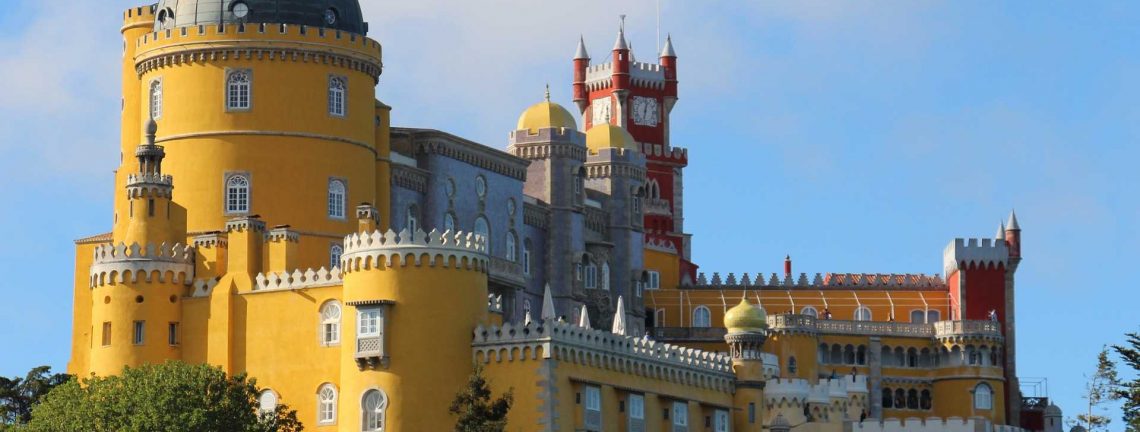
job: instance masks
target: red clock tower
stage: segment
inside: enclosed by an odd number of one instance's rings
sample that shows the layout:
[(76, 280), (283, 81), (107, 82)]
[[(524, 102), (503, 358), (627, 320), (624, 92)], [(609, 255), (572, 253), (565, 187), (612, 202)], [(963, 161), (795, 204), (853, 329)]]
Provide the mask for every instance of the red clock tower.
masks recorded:
[(582, 114), (586, 130), (604, 122), (625, 128), (634, 138), (646, 157), (647, 171), (644, 216), (645, 242), (677, 251), (681, 281), (695, 279), (696, 267), (690, 260), (690, 235), (684, 232), (682, 171), (687, 165), (687, 149), (672, 146), (670, 139), (670, 113), (678, 98), (677, 75), (677, 57), (670, 38), (667, 39), (656, 63), (645, 63), (637, 61), (625, 37), (624, 26), (619, 31), (609, 62), (593, 65), (581, 39), (573, 62), (574, 72), (573, 93), (574, 101)]

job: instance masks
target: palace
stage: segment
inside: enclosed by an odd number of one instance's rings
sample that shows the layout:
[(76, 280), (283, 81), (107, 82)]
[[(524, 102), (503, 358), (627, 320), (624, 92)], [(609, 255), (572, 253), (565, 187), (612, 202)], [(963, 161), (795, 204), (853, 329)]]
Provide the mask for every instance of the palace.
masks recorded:
[(478, 363), (497, 393), (514, 390), (509, 431), (963, 431), (1061, 431), (1061, 412), (1045, 398), (1021, 396), (1016, 370), (1015, 274), (1021, 259), (1021, 230), (1013, 214), (993, 238), (951, 240), (942, 253), (943, 274), (794, 274), (790, 257), (779, 274), (699, 274), (684, 221), (683, 178), (689, 151), (671, 141), (670, 114), (678, 99), (678, 58), (671, 39), (651, 63), (636, 59), (621, 28), (603, 60), (593, 59), (580, 39), (572, 61), (574, 113), (546, 98), (525, 110), (505, 143), (489, 146), (438, 130), (391, 127), (390, 108), (374, 96), (383, 68), (381, 43), (369, 38), (358, 0), (164, 0), (123, 13), (121, 164), (116, 172), (112, 231), (76, 241), (73, 336), (69, 372), (78, 376), (117, 374), (123, 367), (174, 360), (210, 364), (258, 378), (263, 409), (287, 403), (311, 431), (447, 431), (455, 424), (447, 407)]

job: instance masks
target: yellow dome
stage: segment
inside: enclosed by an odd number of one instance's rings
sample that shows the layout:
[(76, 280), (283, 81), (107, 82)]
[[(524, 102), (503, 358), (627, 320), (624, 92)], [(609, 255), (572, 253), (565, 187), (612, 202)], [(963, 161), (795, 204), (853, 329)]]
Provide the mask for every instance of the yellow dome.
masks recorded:
[(724, 326), (731, 332), (761, 331), (767, 328), (766, 314), (761, 308), (751, 305), (746, 299), (742, 299), (740, 303), (726, 312), (724, 319)]
[(591, 154), (597, 154), (599, 149), (608, 148), (623, 148), (629, 150), (638, 150), (637, 143), (630, 133), (623, 128), (607, 123), (593, 126), (586, 134), (586, 140), (587, 146)]
[(516, 130), (527, 130), (531, 133), (536, 133), (539, 129), (552, 128), (560, 128), (577, 129), (576, 123), (573, 115), (563, 107), (547, 99), (528, 108), (520, 117), (517, 124)]

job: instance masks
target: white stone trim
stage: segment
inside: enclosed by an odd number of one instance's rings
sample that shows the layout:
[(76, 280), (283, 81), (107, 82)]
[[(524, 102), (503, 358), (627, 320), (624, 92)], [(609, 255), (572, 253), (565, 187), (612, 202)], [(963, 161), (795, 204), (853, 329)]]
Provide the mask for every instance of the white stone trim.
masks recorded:
[[(487, 272), (488, 262), (486, 239), (473, 233), (451, 232), (440, 233), (434, 230), (428, 234), (419, 229), (413, 234), (404, 229), (398, 234), (391, 230), (382, 234), (379, 230), (368, 233), (355, 233), (345, 238), (342, 267), (345, 274), (357, 271), (362, 271), (381, 266), (391, 266), (397, 256), (401, 258), (400, 266), (415, 265), (448, 266), (451, 258), (455, 258), (457, 267)], [(382, 264), (381, 257), (385, 258)]]
[(194, 275), (194, 262), (195, 252), (193, 247), (178, 244), (170, 245), (164, 243), (160, 245), (148, 244), (144, 247), (136, 243), (128, 246), (121, 242), (117, 245), (107, 244), (94, 247), (94, 259), (89, 271), (90, 288), (94, 288), (110, 284), (148, 282), (170, 283), (190, 285)]

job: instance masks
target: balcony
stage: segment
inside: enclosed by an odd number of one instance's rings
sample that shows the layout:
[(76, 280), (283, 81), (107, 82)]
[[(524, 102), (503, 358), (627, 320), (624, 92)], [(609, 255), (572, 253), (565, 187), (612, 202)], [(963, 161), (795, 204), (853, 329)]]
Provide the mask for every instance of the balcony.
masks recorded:
[(667, 342), (724, 342), (724, 337), (727, 332), (725, 328), (717, 327), (696, 328), (690, 327), (655, 327), (650, 329), (650, 337), (655, 340)]
[(941, 321), (934, 324), (934, 330), (935, 336), (939, 338), (958, 337), (976, 337), (992, 339), (998, 339), (1002, 338), (1002, 334), (1001, 323), (996, 321), (974, 320), (969, 321)]
[(493, 281), (514, 287), (520, 288), (525, 287), (526, 281), (526, 277), (524, 273), (522, 264), (502, 258), (492, 256), (490, 259), (489, 278)]
[[(1000, 323), (991, 321), (941, 321), (933, 324), (917, 323), (872, 321), (824, 320), (810, 316), (795, 314), (768, 315), (767, 322), (770, 331), (781, 332), (802, 332), (814, 334), (839, 335), (911, 337), (927, 338), (958, 337), (980, 337), (994, 339), (1001, 339)], [(650, 335), (656, 340), (668, 342), (707, 342), (722, 341), (727, 331), (719, 327), (700, 328), (678, 327), (658, 327), (650, 329)]]
[(373, 369), (379, 366), (387, 366), (387, 359), (384, 355), (383, 350), (383, 342), (382, 337), (362, 337), (357, 339), (355, 358), (357, 364), (360, 369)]
[(644, 213), (647, 215), (670, 216), (672, 215), (672, 210), (669, 201), (660, 199), (646, 199), (644, 202)]

